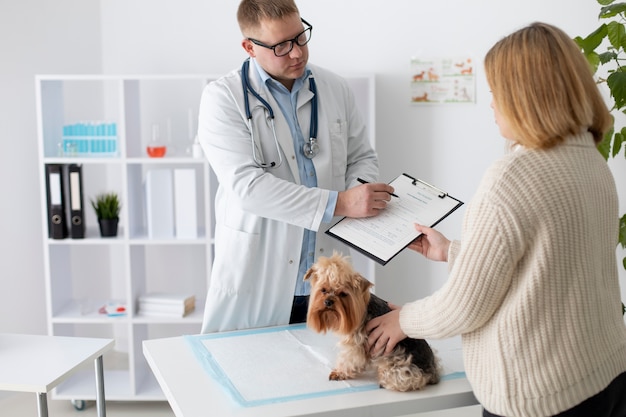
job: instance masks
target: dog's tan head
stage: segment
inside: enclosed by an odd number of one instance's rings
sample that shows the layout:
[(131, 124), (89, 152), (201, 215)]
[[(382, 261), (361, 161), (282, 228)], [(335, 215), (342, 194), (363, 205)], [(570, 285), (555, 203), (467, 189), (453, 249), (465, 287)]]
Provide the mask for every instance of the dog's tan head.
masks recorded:
[(311, 292), (307, 317), (307, 324), (313, 331), (325, 333), (330, 330), (338, 334), (346, 335), (352, 333), (361, 325), (366, 313), (370, 297), (369, 289), (374, 285), (356, 272), (347, 258), (335, 252), (332, 257), (320, 257), (317, 261), (306, 273), (304, 279), (311, 282)]

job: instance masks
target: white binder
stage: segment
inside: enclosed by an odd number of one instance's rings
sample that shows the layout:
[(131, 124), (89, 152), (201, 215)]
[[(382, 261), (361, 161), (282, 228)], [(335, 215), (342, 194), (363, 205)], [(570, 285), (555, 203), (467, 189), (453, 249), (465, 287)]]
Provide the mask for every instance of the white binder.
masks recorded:
[(171, 169), (151, 169), (146, 172), (145, 184), (146, 206), (146, 225), (149, 238), (174, 238), (174, 215), (172, 174)]
[(176, 238), (198, 238), (196, 186), (196, 174), (194, 169), (188, 168), (176, 168), (174, 171), (175, 230)]

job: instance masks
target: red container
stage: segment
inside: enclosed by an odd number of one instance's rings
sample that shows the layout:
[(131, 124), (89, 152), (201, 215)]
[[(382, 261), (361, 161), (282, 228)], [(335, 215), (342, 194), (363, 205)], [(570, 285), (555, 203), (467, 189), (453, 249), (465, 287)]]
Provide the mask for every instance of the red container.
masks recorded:
[(166, 146), (147, 146), (146, 149), (149, 156), (155, 158), (159, 158), (164, 157), (164, 156), (166, 152)]

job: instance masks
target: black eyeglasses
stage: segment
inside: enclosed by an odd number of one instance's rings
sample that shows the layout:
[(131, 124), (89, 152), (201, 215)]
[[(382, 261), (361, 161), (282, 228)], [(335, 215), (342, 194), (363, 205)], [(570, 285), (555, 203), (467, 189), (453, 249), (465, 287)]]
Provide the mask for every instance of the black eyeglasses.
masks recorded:
[(287, 55), (291, 52), (295, 43), (299, 46), (304, 46), (311, 40), (312, 25), (311, 25), (303, 19), (301, 17), (301, 21), (308, 26), (305, 30), (298, 34), (295, 38), (281, 42), (272, 46), (267, 45), (257, 40), (250, 38), (246, 38), (251, 42), (259, 46), (273, 50), (275, 56), (280, 57)]

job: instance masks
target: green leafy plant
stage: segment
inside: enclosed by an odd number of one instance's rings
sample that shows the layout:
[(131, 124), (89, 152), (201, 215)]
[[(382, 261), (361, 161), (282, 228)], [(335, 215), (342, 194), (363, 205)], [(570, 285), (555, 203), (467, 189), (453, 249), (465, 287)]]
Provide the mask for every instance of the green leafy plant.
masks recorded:
[(98, 219), (118, 219), (121, 208), (121, 204), (118, 197), (116, 193), (110, 192), (112, 193), (103, 193), (96, 196), (96, 198), (91, 200), (91, 204), (95, 211)]
[[(618, 157), (621, 153), (626, 158), (626, 152), (621, 151), (626, 148), (624, 144), (626, 137), (626, 127), (623, 120), (626, 113), (626, 69), (623, 65), (626, 60), (626, 3), (617, 3), (613, 0), (596, 0), (601, 7), (598, 18), (601, 22), (600, 26), (584, 38), (579, 36), (574, 38), (592, 67), (598, 83), (608, 86), (613, 104), (612, 111), (614, 122), (613, 127), (604, 137), (598, 148), (605, 159)], [(619, 244), (622, 248), (626, 248), (626, 213), (620, 217), (619, 238)], [(626, 270), (626, 256), (622, 261), (623, 266)], [(626, 314), (626, 308), (622, 302), (622, 312)]]

